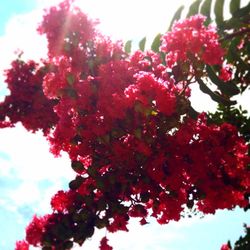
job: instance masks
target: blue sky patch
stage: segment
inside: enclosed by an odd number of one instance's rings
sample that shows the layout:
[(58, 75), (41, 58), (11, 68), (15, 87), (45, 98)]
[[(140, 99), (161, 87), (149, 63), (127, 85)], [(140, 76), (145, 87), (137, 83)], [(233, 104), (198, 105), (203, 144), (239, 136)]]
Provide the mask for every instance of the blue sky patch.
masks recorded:
[[(0, 159), (6, 160), (10, 160), (10, 157), (6, 152), (0, 151)], [(0, 94), (1, 96), (1, 91)]]
[(32, 0), (0, 0), (0, 36), (4, 34), (5, 30), (5, 26), (8, 20), (12, 17), (18, 14), (24, 13), (30, 11), (35, 8), (36, 1)]

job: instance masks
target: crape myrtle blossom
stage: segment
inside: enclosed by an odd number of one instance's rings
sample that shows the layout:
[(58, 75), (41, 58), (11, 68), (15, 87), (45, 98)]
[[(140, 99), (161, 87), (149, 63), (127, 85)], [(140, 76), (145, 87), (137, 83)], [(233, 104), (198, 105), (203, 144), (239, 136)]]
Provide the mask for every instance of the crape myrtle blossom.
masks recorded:
[(29, 244), (25, 241), (18, 241), (17, 240), (15, 249), (18, 250), (29, 250)]
[(181, 21), (176, 22), (173, 26), (171, 31), (163, 35), (162, 40), (161, 51), (167, 52), (166, 59), (167, 64), (171, 67), (172, 65), (181, 61), (185, 61), (190, 63), (194, 66), (199, 64), (204, 63), (211, 65), (220, 65), (223, 61), (224, 50), (221, 47), (218, 40), (219, 37), (217, 33), (215, 27), (211, 26), (206, 27), (204, 24), (206, 17), (201, 15), (196, 15)]
[[(72, 162), (71, 166), (76, 173), (76, 178), (69, 183), (69, 190), (57, 192), (51, 200), (52, 214), (34, 217), (26, 229), (26, 240), (16, 242), (16, 250), (28, 250), (28, 244), (46, 249), (71, 249), (76, 242), (80, 245), (98, 229), (105, 228), (107, 232), (128, 231), (127, 226), (131, 217), (139, 217), (141, 225), (147, 224), (148, 216), (155, 217), (159, 224), (165, 224), (172, 220), (178, 221), (185, 208), (196, 206), (202, 213), (213, 213), (218, 209), (243, 207), (248, 204), (247, 195), (250, 191), (250, 177), (246, 167), (250, 160), (247, 154), (248, 147), (235, 128), (229, 124), (216, 125), (208, 123), (205, 113), (200, 114), (196, 120), (189, 115), (190, 103), (190, 91), (189, 84), (197, 77), (207, 76), (203, 69), (205, 64), (222, 66), (224, 53), (218, 41), (218, 36), (215, 29), (203, 26), (204, 17), (200, 16), (191, 17), (174, 25), (173, 30), (163, 35), (161, 50), (166, 56), (163, 61), (161, 53), (136, 51), (130, 55), (126, 54), (120, 42), (113, 42), (98, 31), (95, 22), (68, 1), (64, 2), (47, 10), (38, 29), (40, 33), (46, 35), (48, 42), (48, 56), (38, 64), (31, 61), (24, 63), (20, 58), (12, 63), (12, 68), (6, 71), (6, 80), (10, 89), (10, 94), (0, 106), (1, 127), (12, 126), (19, 121), (30, 131), (42, 129), (50, 144), (50, 150), (55, 156), (59, 156), (61, 151), (67, 152)], [(100, 241), (100, 249), (105, 250), (112, 249), (106, 236)], [(175, 42), (183, 42), (176, 47)], [(178, 66), (180, 74), (175, 73)]]
[(229, 244), (224, 244), (221, 246), (221, 250), (231, 250), (231, 248), (227, 245)]

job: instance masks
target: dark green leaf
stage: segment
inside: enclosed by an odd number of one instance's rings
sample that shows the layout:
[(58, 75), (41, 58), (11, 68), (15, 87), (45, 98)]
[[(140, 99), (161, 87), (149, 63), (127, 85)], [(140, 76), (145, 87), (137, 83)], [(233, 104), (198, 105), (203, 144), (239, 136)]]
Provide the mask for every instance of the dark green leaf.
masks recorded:
[(208, 75), (212, 82), (220, 89), (222, 93), (227, 95), (230, 96), (236, 95), (239, 94), (240, 91), (236, 85), (232, 81), (228, 82), (225, 82), (223, 81), (219, 78), (211, 67), (207, 65), (206, 68)]
[(211, 80), (214, 84), (218, 86), (219, 85), (224, 84), (224, 82), (220, 79), (218, 77), (215, 73), (213, 69), (212, 70), (211, 66), (207, 65), (206, 68), (208, 75)]
[(227, 59), (229, 63), (234, 63), (236, 58), (235, 57), (235, 49), (239, 44), (241, 42), (241, 38), (240, 37), (236, 37), (232, 39), (229, 46), (227, 56), (226, 54), (226, 59)]
[(250, 1), (246, 6), (241, 8), (235, 12), (234, 13), (234, 17), (242, 17), (246, 15), (249, 15), (250, 11)]
[(79, 161), (72, 161), (71, 165), (72, 169), (76, 172), (80, 172), (84, 170), (84, 165)]
[(224, 19), (223, 15), (224, 9), (224, 1), (226, 0), (216, 0), (214, 7), (215, 19), (216, 22), (219, 27), (222, 23)]
[(234, 14), (234, 13), (240, 9), (240, 0), (231, 0), (230, 5), (230, 12), (233, 16)]
[(203, 0), (196, 0), (195, 2), (190, 5), (189, 10), (187, 16), (188, 17), (192, 16), (198, 13), (199, 13), (199, 7), (202, 1)]
[(141, 193), (141, 201), (144, 203), (148, 202), (150, 198), (150, 194), (147, 192), (143, 192), (145, 193)]
[(183, 11), (184, 7), (182, 4), (182, 7), (181, 5), (175, 13), (171, 21), (169, 26), (168, 31), (170, 31), (175, 21), (180, 19), (182, 11)]
[(66, 94), (70, 97), (74, 99), (77, 97), (77, 93), (75, 89), (71, 88), (67, 89), (65, 89)]
[(67, 79), (67, 83), (71, 86), (74, 84), (75, 80), (75, 78), (73, 74), (71, 73), (69, 73), (66, 78)]
[(240, 69), (242, 71), (250, 72), (249, 71), (249, 63), (244, 62), (240, 56), (236, 53), (234, 55), (238, 62), (237, 66), (239, 70)]
[(188, 200), (186, 204), (189, 209), (192, 209), (194, 205), (194, 200)]
[(63, 249), (67, 250), (72, 248), (73, 246), (73, 242), (71, 241), (67, 241), (63, 243)]
[(237, 103), (236, 101), (232, 101), (228, 99), (225, 98), (217, 93), (214, 92), (206, 86), (206, 85), (201, 79), (197, 79), (201, 91), (209, 95), (211, 98), (213, 100), (224, 105), (232, 105)]
[(85, 179), (80, 176), (77, 176), (75, 180), (72, 180), (69, 184), (69, 188), (73, 190), (75, 190), (79, 188), (83, 182), (84, 180)]
[(141, 139), (142, 135), (142, 132), (140, 128), (137, 128), (134, 132), (135, 137), (139, 139)]
[(188, 112), (189, 116), (194, 119), (196, 120), (198, 118), (199, 114), (199, 112), (198, 112), (190, 105)]
[(244, 23), (241, 19), (233, 17), (229, 19), (224, 21), (221, 25), (221, 28), (225, 30), (227, 29), (228, 30), (240, 28), (245, 25), (244, 24)]
[(250, 42), (248, 42), (245, 46), (246, 51), (249, 56), (250, 54)]
[(105, 185), (104, 181), (103, 180), (98, 178), (97, 180), (96, 178), (96, 184), (97, 188), (101, 190), (104, 189)]
[(159, 33), (154, 39), (152, 45), (151, 44), (151, 49), (155, 52), (159, 52), (159, 48), (161, 44), (161, 36), (163, 35)]
[(222, 92), (223, 93), (224, 93), (229, 96), (233, 96), (239, 94), (240, 92), (240, 91), (236, 84), (234, 83), (236, 82), (231, 81), (229, 82), (227, 82), (220, 86), (219, 88)]
[(132, 40), (130, 40), (125, 43), (125, 47), (124, 48), (126, 53), (131, 53), (132, 44)]
[(93, 165), (91, 166), (89, 166), (87, 170), (87, 172), (91, 177), (92, 175), (92, 177), (96, 175), (98, 171), (97, 170)]
[(145, 36), (139, 43), (139, 48), (142, 52), (143, 51), (145, 50), (146, 38)]
[(91, 226), (92, 227), (88, 227), (85, 233), (86, 233), (86, 237), (89, 238), (91, 238), (93, 236), (95, 229), (95, 228)]
[(209, 19), (210, 21), (211, 17), (211, 6), (212, 0), (205, 0), (201, 6), (200, 11), (201, 14), (207, 17), (207, 19)]
[(41, 248), (43, 249), (41, 250), (52, 250), (52, 247), (45, 246)]
[[(230, 45), (230, 49), (228, 53), (229, 59), (230, 59), (234, 62), (237, 62), (237, 69), (241, 71), (245, 71), (248, 72), (249, 70), (249, 64), (245, 62), (244, 61), (241, 57), (237, 52), (236, 50), (235, 52), (235, 47), (232, 46), (234, 45)], [(236, 40), (234, 41), (237, 41), (237, 39), (235, 38)]]

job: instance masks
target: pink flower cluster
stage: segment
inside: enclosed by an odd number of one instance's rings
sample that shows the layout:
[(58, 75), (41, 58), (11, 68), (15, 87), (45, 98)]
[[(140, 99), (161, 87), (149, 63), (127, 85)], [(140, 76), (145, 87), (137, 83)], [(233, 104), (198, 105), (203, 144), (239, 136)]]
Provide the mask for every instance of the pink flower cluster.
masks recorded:
[(222, 64), (224, 52), (220, 45), (218, 41), (218, 35), (215, 28), (211, 26), (207, 27), (203, 24), (207, 17), (200, 15), (196, 15), (184, 20), (176, 22), (173, 26), (172, 31), (168, 32), (163, 36), (162, 40), (161, 51), (166, 52), (166, 61), (169, 67), (179, 62), (187, 62), (192, 64), (195, 68), (195, 64), (200, 64), (205, 63), (209, 65), (218, 65)]

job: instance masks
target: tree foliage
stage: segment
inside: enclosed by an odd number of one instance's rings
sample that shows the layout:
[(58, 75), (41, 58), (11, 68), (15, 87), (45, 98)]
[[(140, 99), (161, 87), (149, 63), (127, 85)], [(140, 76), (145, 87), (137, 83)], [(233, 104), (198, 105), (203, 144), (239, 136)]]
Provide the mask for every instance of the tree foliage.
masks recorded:
[[(10, 93), (0, 105), (0, 127), (12, 127), (20, 121), (26, 129), (33, 132), (41, 129), (51, 144), (51, 152), (57, 157), (63, 151), (67, 152), (71, 160), (71, 167), (76, 173), (76, 178), (69, 183), (69, 190), (59, 190), (51, 200), (52, 213), (41, 217), (35, 216), (26, 229), (26, 239), (16, 243), (16, 250), (26, 250), (31, 245), (47, 249), (70, 249), (76, 244), (82, 245), (86, 239), (91, 237), (97, 229), (106, 228), (106, 232), (128, 231), (127, 225), (131, 217), (138, 217), (141, 225), (147, 224), (148, 216), (154, 217), (161, 224), (165, 224), (172, 220), (178, 221), (187, 209), (195, 209), (203, 213), (213, 213), (218, 209), (232, 209), (237, 206), (248, 209), (249, 203), (250, 184), (249, 163), (249, 119), (246, 112), (236, 107), (237, 102), (231, 98), (247, 90), (249, 86), (249, 5), (241, 7), (238, 1), (230, 1), (231, 18), (225, 20), (223, 13), (224, 1), (214, 1), (214, 17), (217, 28), (213, 27), (212, 1), (197, 0), (190, 7), (185, 18), (180, 20), (183, 7), (179, 8), (172, 21), (169, 31), (164, 34), (158, 34), (151, 45), (151, 49), (146, 50), (146, 37), (139, 42), (139, 50), (131, 52), (131, 41), (124, 43), (114, 42), (97, 31), (96, 23), (68, 0), (47, 10), (38, 29), (39, 33), (46, 36), (48, 43), (48, 53), (41, 62), (24, 61), (20, 58), (12, 62), (12, 67), (6, 71), (6, 80)], [(196, 112), (189, 101), (191, 90), (190, 86), (195, 84), (214, 101), (220, 105), (216, 113), (210, 114)], [(106, 236), (100, 241), (100, 249), (105, 250), (112, 249)]]

